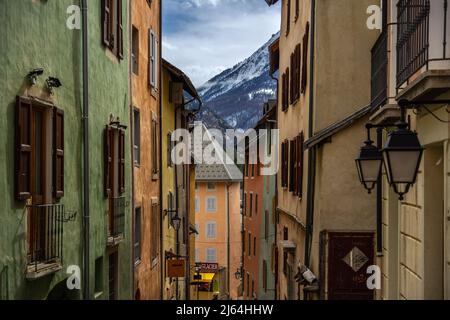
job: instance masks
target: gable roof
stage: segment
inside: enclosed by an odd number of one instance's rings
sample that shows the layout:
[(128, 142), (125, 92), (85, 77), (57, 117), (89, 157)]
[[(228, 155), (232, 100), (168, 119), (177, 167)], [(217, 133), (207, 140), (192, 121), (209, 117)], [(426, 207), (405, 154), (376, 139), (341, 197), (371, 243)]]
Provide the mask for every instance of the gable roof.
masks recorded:
[[(202, 153), (208, 147), (212, 145), (214, 149), (214, 153), (217, 154), (224, 155), (224, 159), (220, 159), (220, 163), (214, 164), (206, 164), (202, 163), (196, 165), (196, 181), (229, 181), (231, 182), (236, 181), (241, 181), (243, 178), (243, 174), (224, 150), (217, 141), (213, 140), (212, 136), (209, 131), (203, 123), (202, 125), (202, 133), (203, 139), (202, 144)], [(195, 136), (192, 143), (202, 143), (198, 140), (202, 138), (201, 136)], [(192, 150), (194, 151), (194, 147)]]

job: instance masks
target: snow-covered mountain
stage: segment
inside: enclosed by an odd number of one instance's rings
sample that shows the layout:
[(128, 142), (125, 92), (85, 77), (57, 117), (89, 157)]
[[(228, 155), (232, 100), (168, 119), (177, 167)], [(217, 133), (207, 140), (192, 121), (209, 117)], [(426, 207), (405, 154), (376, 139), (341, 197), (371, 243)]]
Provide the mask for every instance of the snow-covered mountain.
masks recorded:
[(201, 86), (198, 90), (204, 101), (204, 106), (203, 110), (200, 114), (200, 119), (204, 121), (208, 127), (224, 129), (227, 123), (230, 127), (244, 130), (255, 126), (262, 115), (262, 109), (264, 102), (275, 97), (277, 83), (269, 75), (269, 56), (268, 47), (279, 35), (279, 33), (272, 36), (272, 38), (260, 48), (251, 56), (233, 67), (224, 71)]

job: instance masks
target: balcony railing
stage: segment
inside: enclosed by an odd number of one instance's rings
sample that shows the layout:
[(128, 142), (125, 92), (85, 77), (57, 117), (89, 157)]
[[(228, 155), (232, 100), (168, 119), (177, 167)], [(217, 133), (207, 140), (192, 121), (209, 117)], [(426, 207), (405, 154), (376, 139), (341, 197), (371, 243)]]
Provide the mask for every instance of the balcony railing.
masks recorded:
[(371, 79), (371, 104), (373, 108), (383, 105), (387, 100), (387, 74), (388, 62), (387, 43), (387, 39), (388, 39), (386, 30), (383, 31), (373, 47), (371, 52), (372, 56)]
[(33, 268), (36, 272), (48, 265), (56, 263), (62, 264), (63, 256), (63, 234), (64, 212), (64, 205), (60, 204), (50, 204), (48, 205), (33, 205), (27, 206), (29, 232), (28, 233), (28, 241), (29, 245), (28, 262), (29, 266)]
[(397, 5), (398, 9), (397, 24), (398, 22), (397, 47), (397, 89), (401, 86), (416, 72), (422, 67), (428, 63), (429, 57), (429, 27), (430, 5), (430, 0), (399, 0)]
[(116, 198), (111, 198), (110, 223), (110, 237), (117, 238), (124, 236), (124, 230), (126, 206), (127, 206), (125, 197), (120, 197)]

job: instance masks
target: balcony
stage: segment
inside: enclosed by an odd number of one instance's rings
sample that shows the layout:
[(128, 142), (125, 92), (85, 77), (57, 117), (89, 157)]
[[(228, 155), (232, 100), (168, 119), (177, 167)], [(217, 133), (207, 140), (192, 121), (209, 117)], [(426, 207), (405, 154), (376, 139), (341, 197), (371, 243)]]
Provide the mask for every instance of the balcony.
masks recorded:
[(387, 71), (388, 65), (387, 38), (387, 32), (383, 31), (372, 49), (371, 54), (372, 55), (371, 62), (372, 65), (371, 70), (371, 104), (372, 108), (376, 108), (384, 105), (387, 101)]
[(64, 205), (60, 204), (51, 204), (47, 205), (33, 205), (27, 206), (28, 234), (28, 262), (26, 276), (28, 280), (34, 280), (61, 270), (63, 261), (63, 234), (64, 212)]
[(399, 0), (397, 6), (397, 73), (396, 77), (397, 99), (407, 99), (412, 100), (424, 97), (431, 98), (438, 95), (449, 88), (448, 83), (450, 79), (450, 41), (448, 1), (442, 0)]
[(125, 215), (127, 203), (125, 197), (119, 197), (115, 198), (110, 198), (109, 223), (108, 246), (114, 246), (120, 243), (124, 239), (124, 235)]

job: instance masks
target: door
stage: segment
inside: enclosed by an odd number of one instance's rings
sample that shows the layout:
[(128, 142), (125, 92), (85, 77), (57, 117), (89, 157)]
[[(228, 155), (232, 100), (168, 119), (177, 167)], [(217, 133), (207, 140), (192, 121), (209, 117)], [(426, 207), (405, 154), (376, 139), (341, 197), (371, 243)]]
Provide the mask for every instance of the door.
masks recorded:
[(117, 268), (118, 260), (118, 254), (119, 253), (115, 252), (109, 255), (108, 274), (109, 296), (109, 300), (117, 300), (118, 298), (117, 294), (118, 288), (118, 283), (117, 279), (118, 275), (118, 266)]
[(333, 300), (370, 300), (374, 299), (374, 291), (368, 289), (367, 284), (368, 275), (367, 274), (367, 268), (374, 264), (374, 233), (340, 232), (332, 232), (328, 234), (328, 299)]

